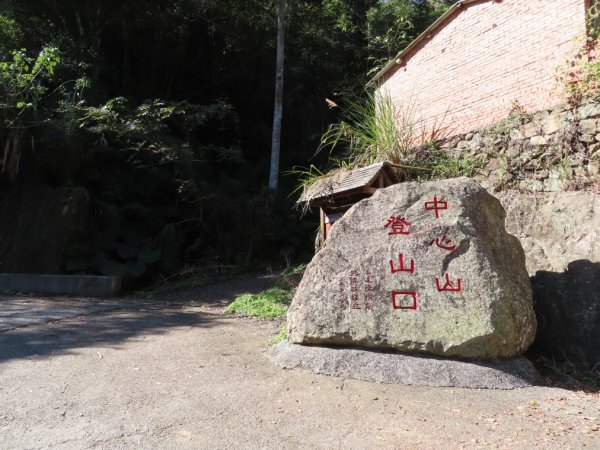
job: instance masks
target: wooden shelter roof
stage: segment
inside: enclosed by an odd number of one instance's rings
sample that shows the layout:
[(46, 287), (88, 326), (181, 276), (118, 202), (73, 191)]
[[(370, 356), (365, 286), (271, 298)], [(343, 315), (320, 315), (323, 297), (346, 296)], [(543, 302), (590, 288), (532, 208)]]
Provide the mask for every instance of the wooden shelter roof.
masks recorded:
[(386, 186), (395, 183), (399, 181), (399, 177), (393, 165), (384, 161), (383, 163), (376, 163), (366, 167), (352, 170), (340, 170), (331, 175), (323, 177), (305, 188), (297, 203), (305, 203), (316, 204), (323, 200), (334, 197), (351, 194), (355, 192), (359, 192), (366, 188), (372, 187), (372, 185), (379, 177), (383, 171), (389, 180)]

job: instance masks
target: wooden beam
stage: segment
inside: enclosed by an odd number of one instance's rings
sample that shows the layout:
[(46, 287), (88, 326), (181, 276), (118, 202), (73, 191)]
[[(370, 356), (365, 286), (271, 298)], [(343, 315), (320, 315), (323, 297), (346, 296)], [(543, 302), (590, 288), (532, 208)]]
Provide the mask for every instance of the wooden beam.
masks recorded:
[(320, 248), (324, 245), (326, 238), (325, 217), (325, 214), (323, 208), (320, 208)]

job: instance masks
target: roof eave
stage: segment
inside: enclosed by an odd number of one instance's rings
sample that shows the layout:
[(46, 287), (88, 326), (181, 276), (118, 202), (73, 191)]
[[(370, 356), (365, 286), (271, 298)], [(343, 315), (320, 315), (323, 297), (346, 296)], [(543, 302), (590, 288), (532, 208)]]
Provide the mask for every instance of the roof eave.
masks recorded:
[(378, 81), (393, 67), (397, 64), (403, 63), (402, 62), (403, 57), (435, 31), (438, 28), (446, 22), (446, 20), (465, 5), (477, 2), (482, 0), (459, 0), (413, 41), (394, 58), (387, 63), (366, 85), (368, 88), (376, 86)]
[(367, 188), (372, 186), (374, 182), (381, 173), (384, 172), (389, 176), (393, 183), (399, 182), (399, 178), (393, 169), (396, 167), (402, 167), (386, 161), (378, 163), (375, 163), (370, 166), (364, 167), (360, 169), (353, 169), (355, 170), (359, 170), (378, 165), (379, 167), (375, 173), (362, 186), (350, 188), (346, 190), (338, 191), (325, 194), (321, 194), (317, 193), (314, 197), (307, 196), (305, 190), (296, 203), (299, 204), (308, 203), (317, 204), (321, 200), (333, 197), (344, 196), (351, 192)]

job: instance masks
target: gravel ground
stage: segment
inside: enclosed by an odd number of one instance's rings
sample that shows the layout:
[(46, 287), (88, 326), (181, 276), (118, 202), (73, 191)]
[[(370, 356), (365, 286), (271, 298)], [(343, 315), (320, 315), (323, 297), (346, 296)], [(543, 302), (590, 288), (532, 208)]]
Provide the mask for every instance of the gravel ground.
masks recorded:
[[(270, 280), (256, 277), (235, 280), (154, 301), (117, 298), (108, 308), (92, 308), (46, 322), (39, 320), (0, 332), (0, 449), (73, 448), (113, 449), (117, 448), (304, 449), (379, 449), (498, 448), (515, 449), (600, 448), (600, 395), (545, 387), (535, 387), (507, 391), (416, 387), (380, 384), (279, 369), (267, 359), (268, 340), (280, 330), (277, 322), (243, 319), (224, 315), (223, 308), (238, 293), (263, 289)], [(66, 311), (94, 303), (87, 299), (37, 299), (29, 297), (0, 297), (0, 310), (15, 308), (13, 317), (21, 317), (30, 309), (39, 312), (43, 303), (51, 313), (53, 304)]]

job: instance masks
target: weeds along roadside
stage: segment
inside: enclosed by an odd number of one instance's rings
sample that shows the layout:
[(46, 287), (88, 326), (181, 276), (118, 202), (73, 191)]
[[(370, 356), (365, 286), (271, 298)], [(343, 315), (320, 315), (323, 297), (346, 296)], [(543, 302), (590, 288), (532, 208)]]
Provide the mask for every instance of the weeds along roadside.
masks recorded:
[(273, 337), (269, 342), (272, 346), (281, 341), (287, 339), (286, 324), (285, 316), (294, 294), (306, 267), (306, 263), (295, 266), (291, 266), (285, 269), (275, 281), (272, 287), (257, 294), (244, 294), (236, 298), (224, 311), (239, 316), (256, 317), (268, 319), (281, 320), (281, 328), (279, 334)]

